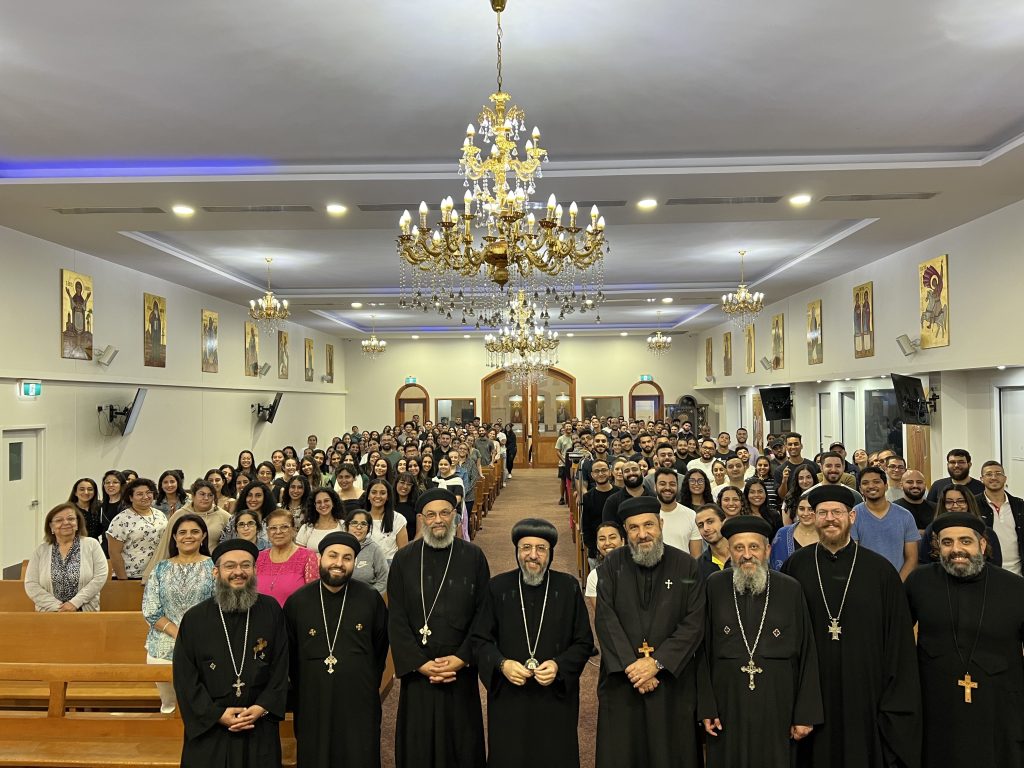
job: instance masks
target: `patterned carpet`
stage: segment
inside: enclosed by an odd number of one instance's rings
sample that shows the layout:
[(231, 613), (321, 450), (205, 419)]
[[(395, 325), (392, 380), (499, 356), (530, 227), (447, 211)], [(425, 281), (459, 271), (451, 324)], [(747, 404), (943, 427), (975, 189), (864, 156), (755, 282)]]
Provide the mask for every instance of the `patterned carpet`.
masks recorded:
[[(484, 520), (484, 526), (474, 541), (487, 554), (492, 576), (515, 568), (515, 557), (510, 535), (513, 524), (524, 517), (540, 517), (552, 521), (559, 529), (559, 543), (555, 551), (553, 568), (568, 573), (576, 573), (575, 551), (570, 534), (568, 508), (558, 504), (558, 482), (554, 469), (517, 469), (492, 510)], [(594, 764), (594, 745), (596, 741), (597, 702), (596, 695), (597, 675), (596, 656), (581, 679), (580, 720), (578, 734), (581, 747), (581, 768), (591, 768)], [(384, 704), (382, 731), (382, 768), (394, 768), (394, 732), (399, 690), (398, 682)], [(485, 692), (481, 685), (481, 695), (486, 708)]]

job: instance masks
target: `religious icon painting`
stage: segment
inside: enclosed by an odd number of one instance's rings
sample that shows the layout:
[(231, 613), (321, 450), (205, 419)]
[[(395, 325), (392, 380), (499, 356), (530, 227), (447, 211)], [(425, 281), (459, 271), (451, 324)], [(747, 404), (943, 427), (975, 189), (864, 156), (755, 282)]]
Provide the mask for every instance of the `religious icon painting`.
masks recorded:
[(289, 379), (289, 351), (288, 347), (289, 335), (287, 331), (278, 330), (278, 379)]
[(706, 377), (709, 381), (713, 376), (713, 338), (707, 337), (705, 344), (705, 359)]
[(144, 365), (148, 367), (166, 367), (167, 317), (166, 298), (144, 292)]
[(65, 359), (93, 360), (93, 283), (91, 277), (69, 270), (61, 269), (61, 357)]
[(820, 299), (807, 304), (807, 359), (809, 365), (821, 364), (823, 360), (822, 315), (822, 303)]
[(854, 307), (853, 312), (854, 338), (854, 348), (855, 358), (873, 357), (875, 353), (874, 342), (874, 324), (873, 282), (868, 282), (854, 287), (853, 292)]
[(218, 312), (202, 309), (201, 317), (202, 373), (219, 373), (219, 366), (218, 334), (219, 328), (219, 317)]
[(785, 345), (784, 322), (784, 314), (781, 313), (773, 316), (771, 327), (771, 354), (770, 358), (772, 370), (779, 370), (784, 368), (785, 364)]
[(244, 372), (246, 376), (255, 377), (259, 377), (259, 338), (256, 323), (247, 321), (244, 324)]
[(919, 264), (920, 320), (920, 347), (923, 349), (949, 346), (949, 294), (948, 253)]
[(304, 338), (304, 374), (306, 383), (314, 381), (314, 343), (312, 338)]
[(325, 344), (325, 383), (334, 384), (334, 346), (331, 344)]
[(731, 376), (733, 372), (732, 349), (732, 332), (727, 332), (723, 334), (723, 376)]
[(745, 373), (755, 373), (756, 357), (755, 332), (755, 325), (752, 323), (744, 327), (745, 355)]

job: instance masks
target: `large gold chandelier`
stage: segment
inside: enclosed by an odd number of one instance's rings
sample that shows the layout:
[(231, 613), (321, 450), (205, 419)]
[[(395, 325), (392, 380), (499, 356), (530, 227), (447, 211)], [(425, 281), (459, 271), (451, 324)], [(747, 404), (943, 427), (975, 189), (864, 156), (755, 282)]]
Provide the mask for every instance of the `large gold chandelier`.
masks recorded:
[(277, 331), (279, 322), (287, 319), (290, 315), (287, 300), (278, 300), (272, 291), (270, 285), (270, 267), (273, 259), (267, 256), (267, 289), (263, 296), (250, 301), (249, 316), (254, 320), (264, 333), (272, 334)]
[(739, 250), (741, 262), (741, 275), (739, 284), (735, 293), (726, 294), (722, 296), (722, 307), (724, 312), (731, 317), (732, 321), (737, 327), (744, 328), (754, 322), (763, 309), (764, 303), (764, 294), (760, 292), (750, 292), (744, 280), (744, 264), (745, 250)]
[(370, 338), (361, 340), (361, 349), (363, 354), (367, 356), (370, 360), (376, 360), (378, 356), (383, 355), (387, 350), (387, 341), (377, 338), (375, 334), (375, 316), (371, 315), (372, 328)]
[[(605, 250), (605, 221), (595, 205), (589, 213), (590, 223), (579, 227), (577, 203), (572, 202), (566, 212), (552, 193), (540, 219), (533, 211), (541, 207), (530, 202), (548, 155), (540, 144), (540, 131), (535, 126), (521, 151), (517, 145), (527, 128), (525, 111), (513, 104), (502, 86), (502, 38), (501, 15), (507, 0), (489, 0), (497, 16), (497, 91), (489, 96), (494, 107), (483, 106), (475, 127), (468, 125), (458, 171), (465, 179), (461, 214), (451, 196), (440, 201), (440, 220), (430, 226), (427, 202), (421, 202), (416, 223), (408, 210), (401, 215), (397, 247), (401, 262), (401, 306), (437, 312), (449, 319), (460, 312), (462, 322), (491, 327), (499, 326), (504, 307), (513, 291), (524, 290), (543, 305), (546, 320), (548, 307), (558, 310), (561, 317), (573, 312), (598, 312), (603, 299), (603, 261)], [(477, 135), (491, 148), (486, 152), (473, 143)], [(472, 230), (486, 230), (478, 244)]]
[(508, 321), (497, 334), (486, 334), (485, 339), (485, 348), (487, 352), (487, 363), (489, 367), (506, 371), (513, 384), (535, 383), (545, 377), (548, 367), (558, 363), (559, 334), (538, 324), (537, 304), (528, 302), (524, 291), (519, 290), (507, 309)]

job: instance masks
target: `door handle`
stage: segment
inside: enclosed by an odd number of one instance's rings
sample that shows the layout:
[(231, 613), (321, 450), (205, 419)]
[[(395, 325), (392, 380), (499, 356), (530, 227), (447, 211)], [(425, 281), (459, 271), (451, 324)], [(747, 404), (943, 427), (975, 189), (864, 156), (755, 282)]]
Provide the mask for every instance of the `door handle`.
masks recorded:
[(39, 500), (37, 499), (33, 499), (30, 503), (30, 507), (38, 507), (39, 505)]

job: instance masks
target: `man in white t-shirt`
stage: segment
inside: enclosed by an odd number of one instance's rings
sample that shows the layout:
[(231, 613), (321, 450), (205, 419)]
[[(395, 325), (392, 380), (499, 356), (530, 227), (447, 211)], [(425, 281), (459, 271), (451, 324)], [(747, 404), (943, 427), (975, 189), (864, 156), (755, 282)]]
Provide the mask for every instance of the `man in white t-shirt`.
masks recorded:
[(610, 552), (625, 545), (626, 539), (624, 531), (618, 522), (609, 520), (600, 523), (597, 530), (597, 539), (598, 567), (591, 569), (586, 580), (584, 595), (591, 607), (595, 607), (600, 565)]
[(707, 437), (699, 442), (699, 457), (690, 461), (687, 465), (687, 470), (697, 468), (702, 470), (708, 478), (713, 478), (712, 468), (715, 458), (716, 442)]
[(695, 559), (701, 555), (702, 547), (702, 538), (696, 524), (695, 511), (677, 502), (678, 494), (678, 476), (673, 468), (660, 467), (655, 471), (654, 478), (655, 492), (661, 505), (660, 515), (663, 525), (663, 538), (665, 543), (690, 554)]

